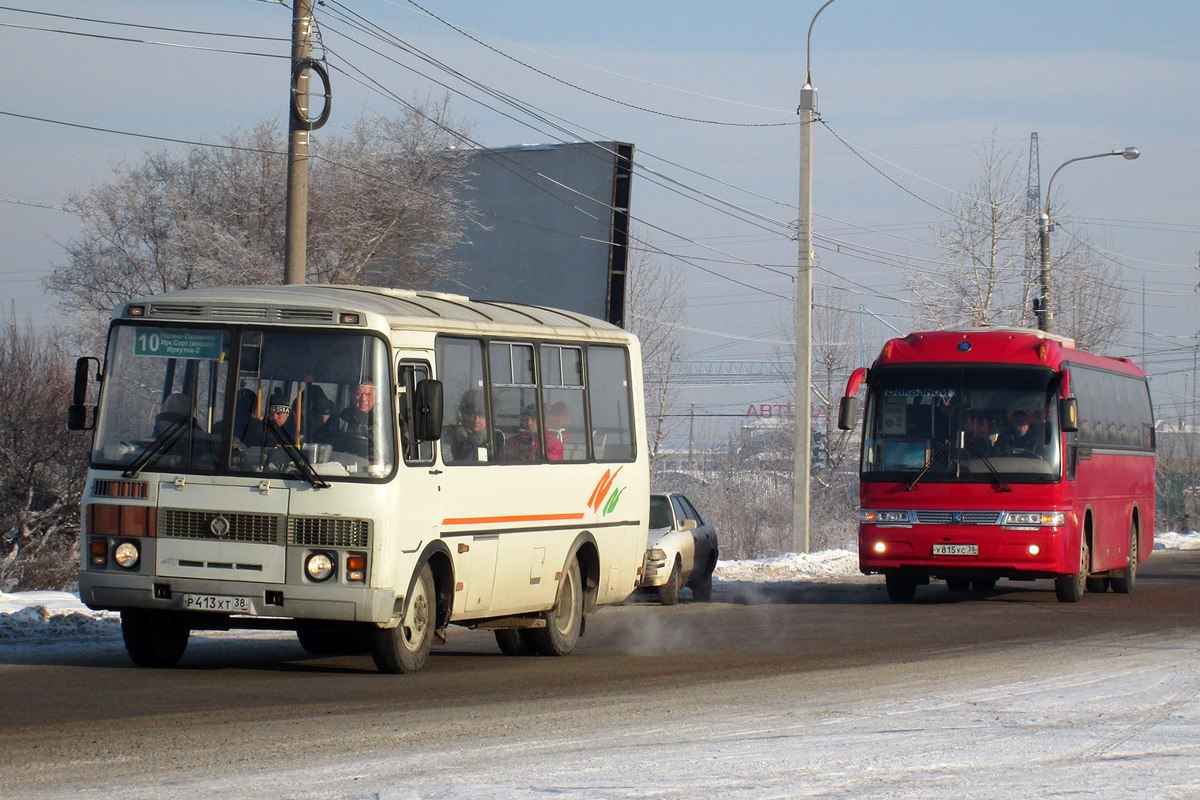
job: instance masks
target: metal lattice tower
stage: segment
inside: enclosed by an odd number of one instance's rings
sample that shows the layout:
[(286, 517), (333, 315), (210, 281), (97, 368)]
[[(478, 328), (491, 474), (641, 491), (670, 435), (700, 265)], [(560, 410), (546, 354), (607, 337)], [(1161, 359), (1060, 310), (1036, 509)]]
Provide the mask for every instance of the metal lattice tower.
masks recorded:
[(1041, 210), (1040, 172), (1037, 132), (1031, 132), (1030, 142), (1026, 202), (1025, 265), (1026, 269), (1024, 313), (1032, 313), (1032, 301), (1037, 293), (1039, 266), (1039, 243), (1038, 239)]

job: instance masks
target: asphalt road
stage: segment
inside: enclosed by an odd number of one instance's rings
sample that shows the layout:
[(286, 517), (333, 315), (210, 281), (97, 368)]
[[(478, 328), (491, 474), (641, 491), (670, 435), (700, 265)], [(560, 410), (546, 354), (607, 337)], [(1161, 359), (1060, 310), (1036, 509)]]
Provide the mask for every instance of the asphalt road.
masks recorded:
[[(879, 578), (803, 584), (717, 584), (713, 603), (661, 607), (641, 597), (591, 616), (577, 651), (568, 658), (504, 657), (489, 633), (453, 628), (421, 673), (405, 676), (378, 675), (369, 656), (322, 658), (307, 655), (291, 636), (240, 633), (195, 637), (179, 667), (166, 670), (136, 669), (118, 642), (0, 647), (0, 797), (101, 795), (104, 785), (151, 786), (269, 763), (278, 765), (373, 758), (408, 747), (453, 749), (458, 742), (544, 728), (547, 737), (561, 737), (585, 724), (635, 725), (713, 703), (735, 704), (797, 690), (836, 698), (860, 693), (864, 680), (886, 688), (888, 681), (941, 669), (968, 670), (1003, 663), (1009, 651), (1079, 654), (1082, 647), (1102, 659), (1105, 648), (1148, 636), (1163, 641), (1200, 631), (1200, 552), (1157, 552), (1143, 565), (1133, 595), (1088, 595), (1078, 604), (1057, 603), (1051, 582), (1002, 582), (989, 595), (951, 594), (941, 585), (919, 588), (915, 603), (891, 604)], [(135, 790), (113, 796), (143, 796)], [(960, 673), (946, 680), (970, 680)]]

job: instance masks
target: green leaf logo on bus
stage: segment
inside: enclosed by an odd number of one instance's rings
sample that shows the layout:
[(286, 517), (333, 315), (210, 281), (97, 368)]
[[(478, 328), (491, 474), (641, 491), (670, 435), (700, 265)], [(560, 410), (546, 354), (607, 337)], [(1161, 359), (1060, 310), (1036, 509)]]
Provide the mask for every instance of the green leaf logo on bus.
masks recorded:
[(621, 495), (626, 487), (613, 488), (613, 482), (623, 467), (619, 467), (615, 473), (607, 469), (593, 490), (587, 505), (594, 511), (606, 516), (614, 511), (619, 501)]

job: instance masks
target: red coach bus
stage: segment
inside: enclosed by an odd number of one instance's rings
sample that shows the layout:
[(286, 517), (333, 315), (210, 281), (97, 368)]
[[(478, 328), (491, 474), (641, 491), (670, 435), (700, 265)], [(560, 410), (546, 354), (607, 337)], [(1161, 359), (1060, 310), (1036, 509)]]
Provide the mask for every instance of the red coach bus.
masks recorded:
[(911, 601), (918, 586), (943, 579), (951, 591), (991, 591), (998, 579), (1027, 580), (1053, 577), (1058, 600), (1076, 603), (1086, 591), (1132, 592), (1139, 564), (1152, 553), (1155, 503), (1155, 428), (1145, 373), (1128, 360), (1078, 351), (1071, 339), (1025, 329), (979, 328), (965, 330), (921, 332), (888, 341), (873, 366), (853, 372), (841, 403), (839, 426), (846, 431), (854, 427), (860, 386), (867, 385), (860, 466), (859, 559), (863, 574), (883, 574), (891, 600)]

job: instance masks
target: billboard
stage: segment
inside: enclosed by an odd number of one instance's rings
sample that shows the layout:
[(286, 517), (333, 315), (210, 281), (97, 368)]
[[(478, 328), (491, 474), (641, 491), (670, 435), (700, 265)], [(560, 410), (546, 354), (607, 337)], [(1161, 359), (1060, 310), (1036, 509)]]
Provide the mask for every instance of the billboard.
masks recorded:
[(619, 142), (582, 142), (483, 149), (472, 153), (465, 168), (470, 189), (468, 197), (478, 210), (480, 225), (468, 229), (467, 238), (451, 255), (463, 268), (454, 278), (440, 280), (433, 289), (467, 295), (473, 299), (511, 301), (569, 309), (623, 326), (633, 145)]

